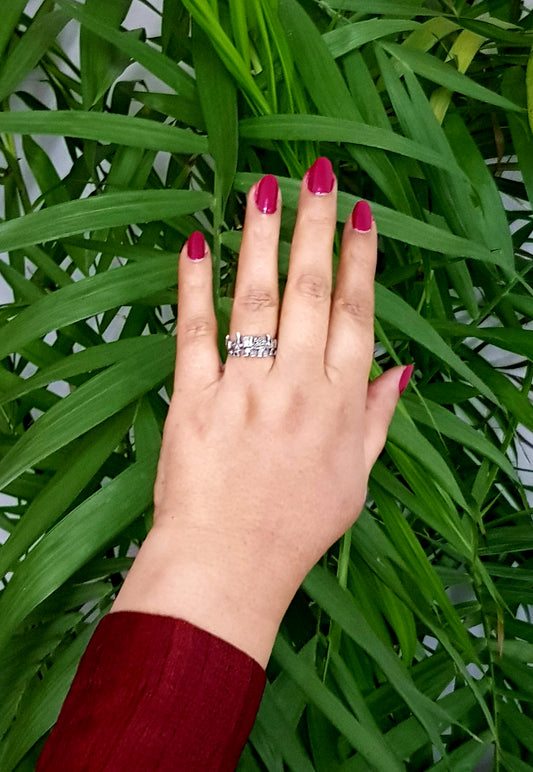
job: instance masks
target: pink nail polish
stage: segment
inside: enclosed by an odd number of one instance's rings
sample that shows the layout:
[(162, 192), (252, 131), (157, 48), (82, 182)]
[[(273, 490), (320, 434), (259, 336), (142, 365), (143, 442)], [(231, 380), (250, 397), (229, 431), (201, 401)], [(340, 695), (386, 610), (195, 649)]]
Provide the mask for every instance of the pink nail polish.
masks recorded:
[(308, 189), (315, 195), (322, 195), (330, 193), (333, 189), (335, 182), (335, 177), (331, 163), (326, 157), (319, 157), (315, 162), (308, 170), (305, 177)]
[(206, 248), (204, 236), (201, 232), (195, 231), (190, 236), (187, 243), (187, 254), (190, 259), (194, 261), (199, 261), (205, 257)]
[(273, 175), (266, 175), (258, 182), (255, 192), (255, 203), (260, 212), (267, 214), (271, 214), (276, 213), (278, 197), (278, 183), (276, 177)]
[(352, 227), (359, 232), (367, 232), (371, 230), (373, 220), (370, 206), (365, 200), (361, 200), (356, 203), (352, 213)]
[(399, 385), (399, 394), (402, 395), (406, 388), (408, 384), (414, 369), (414, 365), (412, 364), (405, 367), (400, 378)]

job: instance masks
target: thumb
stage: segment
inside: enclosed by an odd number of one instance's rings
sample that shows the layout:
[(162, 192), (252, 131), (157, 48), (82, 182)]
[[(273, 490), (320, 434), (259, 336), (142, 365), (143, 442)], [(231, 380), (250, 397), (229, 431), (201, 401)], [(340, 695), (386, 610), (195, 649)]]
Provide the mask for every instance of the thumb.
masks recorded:
[(407, 385), (414, 369), (414, 365), (396, 367), (387, 371), (371, 382), (368, 386), (365, 419), (365, 457), (369, 473), (383, 449), (387, 436), (388, 429), (401, 394)]

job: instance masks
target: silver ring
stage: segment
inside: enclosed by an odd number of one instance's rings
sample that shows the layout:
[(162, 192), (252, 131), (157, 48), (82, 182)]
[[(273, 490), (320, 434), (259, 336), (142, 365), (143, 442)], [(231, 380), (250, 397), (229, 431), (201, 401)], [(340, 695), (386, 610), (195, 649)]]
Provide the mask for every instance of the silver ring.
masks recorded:
[(242, 335), (237, 331), (235, 340), (231, 340), (228, 334), (225, 339), (228, 356), (245, 357), (253, 357), (262, 358), (276, 355), (277, 345), (277, 339), (273, 338), (269, 335), (254, 336), (250, 335)]

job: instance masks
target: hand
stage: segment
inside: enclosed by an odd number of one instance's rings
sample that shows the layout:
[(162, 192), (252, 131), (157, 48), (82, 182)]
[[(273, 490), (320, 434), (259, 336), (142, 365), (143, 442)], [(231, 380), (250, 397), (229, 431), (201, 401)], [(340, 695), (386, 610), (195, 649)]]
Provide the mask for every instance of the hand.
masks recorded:
[(318, 159), (302, 183), (285, 294), (279, 311), (277, 261), (281, 200), (275, 177), (265, 177), (249, 191), (229, 335), (278, 335), (276, 358), (228, 357), (224, 367), (220, 362), (212, 294), (212, 270), (209, 250), (201, 234), (193, 234), (179, 257), (177, 356), (174, 390), (165, 427), (155, 490), (154, 524), (112, 610), (136, 609), (182, 617), (237, 645), (265, 666), (282, 616), (304, 577), (324, 552), (354, 523), (365, 502), (369, 472), (382, 449), (399, 396), (400, 381), (407, 368), (394, 368), (368, 384), (373, 354), (374, 279), (377, 247), (376, 229), (367, 204), (360, 201), (344, 228), (338, 274), (332, 296), (332, 248), (336, 222), (336, 181), (328, 159)]

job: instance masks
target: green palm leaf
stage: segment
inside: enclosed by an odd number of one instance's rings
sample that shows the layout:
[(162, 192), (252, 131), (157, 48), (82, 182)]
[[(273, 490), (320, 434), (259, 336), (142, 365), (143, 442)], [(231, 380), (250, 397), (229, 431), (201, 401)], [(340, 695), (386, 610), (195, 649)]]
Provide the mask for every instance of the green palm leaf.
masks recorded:
[(143, 223), (164, 218), (169, 218), (191, 213), (209, 206), (211, 198), (208, 194), (194, 191), (185, 191), (156, 190), (152, 191), (127, 191), (96, 196), (69, 202), (28, 214), (16, 219), (0, 223), (0, 250), (11, 251), (42, 242), (54, 240), (91, 230), (110, 228), (137, 222)]

